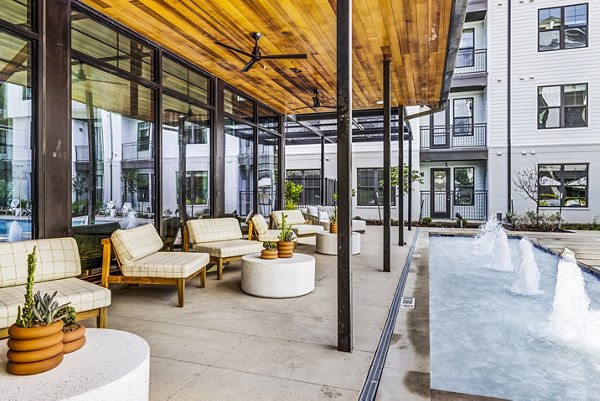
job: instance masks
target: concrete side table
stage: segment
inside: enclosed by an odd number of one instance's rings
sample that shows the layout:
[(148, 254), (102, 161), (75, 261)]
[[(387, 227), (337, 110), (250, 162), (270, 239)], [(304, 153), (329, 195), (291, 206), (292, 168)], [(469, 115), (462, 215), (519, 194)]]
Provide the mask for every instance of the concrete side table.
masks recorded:
[[(327, 232), (323, 233), (317, 233), (316, 238), (316, 252), (323, 254), (332, 255), (337, 255), (337, 234)], [(352, 232), (352, 254), (355, 255), (360, 253), (360, 247), (361, 241), (360, 234), (356, 232)]]
[(315, 283), (315, 258), (309, 255), (294, 253), (293, 258), (282, 258), (271, 260), (262, 259), (259, 254), (246, 255), (242, 257), (241, 286), (243, 291), (249, 294), (261, 297), (274, 298), (283, 298), (303, 296), (313, 291)]
[(5, 369), (7, 361), (7, 340), (0, 341), (0, 399), (5, 400), (86, 400), (105, 401), (114, 400), (145, 401), (149, 399), (149, 377), (150, 351), (148, 343), (140, 337), (128, 332), (106, 329), (92, 329), (86, 329), (86, 344), (80, 350), (65, 355), (61, 364), (52, 370), (32, 376), (16, 376), (8, 374)]
[(352, 231), (361, 233), (365, 233), (366, 229), (366, 221), (362, 220), (352, 220)]

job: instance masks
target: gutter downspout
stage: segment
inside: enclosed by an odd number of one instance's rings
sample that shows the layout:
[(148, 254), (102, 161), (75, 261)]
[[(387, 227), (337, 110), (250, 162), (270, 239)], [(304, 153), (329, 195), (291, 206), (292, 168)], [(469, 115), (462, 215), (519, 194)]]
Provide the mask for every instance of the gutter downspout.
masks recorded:
[(511, 91), (512, 81), (511, 66), (512, 62), (511, 57), (511, 43), (512, 37), (511, 33), (512, 7), (512, 0), (508, 0), (507, 29), (507, 77), (508, 81), (507, 94), (507, 211), (512, 212), (512, 177), (511, 173), (512, 165), (512, 148), (511, 117)]

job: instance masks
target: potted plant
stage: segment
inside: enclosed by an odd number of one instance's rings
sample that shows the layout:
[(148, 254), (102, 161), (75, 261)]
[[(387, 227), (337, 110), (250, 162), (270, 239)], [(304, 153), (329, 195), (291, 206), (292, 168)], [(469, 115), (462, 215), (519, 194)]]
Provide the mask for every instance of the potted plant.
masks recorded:
[(294, 245), (293, 241), (295, 236), (291, 228), (286, 222), (286, 215), (282, 213), (282, 219), (281, 232), (278, 236), (279, 240), (277, 244), (279, 258), (291, 258), (293, 255)]
[(40, 373), (51, 369), (59, 365), (63, 358), (63, 334), (62, 329), (64, 324), (58, 311), (67, 305), (59, 306), (55, 300), (56, 292), (51, 296), (47, 294), (41, 296), (39, 292), (33, 295), (34, 274), (36, 266), (36, 251), (35, 246), (32, 253), (28, 255), (28, 276), (26, 286), (25, 301), (23, 308), (19, 306), (16, 322), (8, 330), (9, 337), (8, 344), (9, 350), (7, 354), (8, 358), (7, 371), (12, 374), (25, 375)]
[(329, 230), (330, 233), (337, 233), (338, 231), (338, 220), (337, 199), (337, 193), (334, 193), (333, 196), (334, 205), (333, 208), (333, 212), (329, 217), (330, 221)]
[(261, 253), (261, 258), (264, 259), (276, 259), (278, 258), (278, 254), (277, 243), (271, 241), (267, 241), (263, 242), (263, 248), (264, 248)]
[(65, 354), (73, 352), (81, 348), (86, 343), (85, 332), (85, 327), (82, 325), (75, 322), (76, 316), (76, 311), (74, 307), (70, 306), (66, 306), (58, 313), (65, 316), (62, 318), (64, 325), (62, 330), (64, 335), (63, 340), (64, 347), (62, 352)]

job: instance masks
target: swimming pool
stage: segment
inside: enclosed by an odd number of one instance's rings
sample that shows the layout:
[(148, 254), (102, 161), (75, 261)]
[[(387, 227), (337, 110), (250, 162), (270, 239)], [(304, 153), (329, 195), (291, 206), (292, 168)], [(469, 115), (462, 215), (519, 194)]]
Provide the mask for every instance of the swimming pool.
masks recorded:
[(9, 227), (13, 221), (17, 221), (17, 222), (21, 228), (22, 232), (22, 238), (27, 239), (31, 238), (31, 221), (27, 220), (18, 220), (4, 219), (0, 219), (0, 237), (5, 238), (8, 236)]
[[(589, 344), (571, 345), (555, 341), (549, 331), (549, 317), (552, 312), (559, 258), (535, 248), (534, 253), (540, 272), (540, 294), (535, 296), (515, 295), (511, 290), (514, 274), (490, 269), (490, 257), (473, 253), (475, 238), (447, 237), (431, 237), (429, 242), (430, 260), (430, 303), (431, 387), (435, 389), (518, 400), (598, 400), (600, 396), (600, 351)], [(591, 301), (591, 310), (600, 310), (600, 284), (595, 276), (583, 273), (586, 291)], [(518, 240), (509, 240), (509, 246), (513, 266), (517, 266), (519, 258)]]

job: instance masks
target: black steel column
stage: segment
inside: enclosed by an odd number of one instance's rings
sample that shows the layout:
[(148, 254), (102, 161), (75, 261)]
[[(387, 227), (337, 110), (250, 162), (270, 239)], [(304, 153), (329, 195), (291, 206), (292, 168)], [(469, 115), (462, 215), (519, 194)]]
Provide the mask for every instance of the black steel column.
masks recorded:
[(408, 123), (409, 136), (408, 149), (408, 198), (407, 196), (408, 210), (407, 214), (408, 216), (408, 231), (412, 230), (412, 189), (413, 180), (412, 176), (413, 166), (412, 154), (413, 138), (413, 134), (411, 126), (410, 128), (410, 123)]
[(383, 63), (383, 157), (383, 183), (384, 223), (383, 237), (384, 241), (383, 246), (383, 271), (387, 272), (391, 272), (391, 187), (390, 169), (391, 167), (391, 91), (390, 64), (390, 60), (384, 60)]
[[(251, 211), (248, 211), (248, 213), (258, 213), (259, 208), (258, 203), (258, 169), (259, 157), (258, 159), (259, 143), (258, 137), (259, 135), (258, 128), (253, 127), (253, 164), (252, 171), (253, 177), (252, 206)], [(255, 101), (253, 107), (254, 113), (253, 111), (254, 117), (253, 121), (256, 125), (258, 122), (258, 105)]]
[(278, 193), (276, 205), (276, 210), (283, 210), (285, 202), (285, 180), (286, 176), (285, 163), (285, 147), (286, 143), (285, 138), (285, 122), (286, 120), (284, 115), (279, 115), (279, 131), (281, 135), (279, 142), (279, 149), (278, 168), (279, 172), (277, 176), (277, 185)]
[[(162, 232), (162, 218), (163, 204), (162, 181), (162, 162), (163, 158), (162, 125), (162, 86), (153, 91), (154, 101), (154, 119), (155, 123), (153, 133), (154, 137), (153, 141), (154, 147), (154, 164), (155, 168), (154, 179), (150, 181), (150, 193), (154, 195), (154, 201), (152, 205), (155, 217), (155, 227)], [(162, 50), (159, 49), (155, 54), (154, 70), (157, 71), (156, 76), (156, 82), (162, 84), (162, 70)], [(152, 195), (149, 200), (152, 202)]]
[(325, 199), (326, 195), (325, 186), (325, 137), (321, 135), (321, 158), (320, 163), (321, 161), (320, 168), (320, 201), (321, 205), (325, 206), (327, 204)]
[(224, 191), (225, 169), (225, 139), (224, 116), (224, 83), (220, 80), (216, 80), (214, 95), (215, 102), (214, 125), (212, 147), (212, 185), (212, 204), (211, 217), (222, 217), (225, 213), (225, 195)]
[(352, 206), (351, 188), (352, 178), (352, 4), (352, 0), (337, 0), (337, 7), (337, 135), (338, 214), (338, 351), (352, 352), (353, 348), (352, 297), (352, 249), (351, 244), (352, 234), (351, 230)]
[(403, 222), (404, 218), (404, 154), (403, 156), (404, 148), (404, 121), (405, 113), (404, 106), (399, 106), (399, 124), (398, 147), (398, 153), (399, 157), (398, 164), (398, 213), (399, 235), (399, 239), (398, 246), (405, 246), (404, 235), (404, 226)]
[(71, 118), (71, 87), (70, 83), (71, 73), (70, 34), (71, 0), (39, 1), (40, 42), (37, 48), (37, 111), (39, 115), (34, 146), (34, 167), (36, 215), (36, 223), (35, 236), (39, 238), (61, 237), (68, 236), (71, 224), (72, 162)]
[(185, 125), (187, 117), (184, 113), (178, 116), (178, 155), (179, 161), (178, 166), (179, 174), (178, 178), (179, 186), (179, 196), (178, 201), (179, 217), (181, 221), (181, 224), (185, 225), (188, 219), (193, 218), (193, 216), (187, 216), (187, 206), (186, 201), (187, 197), (186, 178), (187, 171), (186, 160), (186, 150)]

